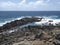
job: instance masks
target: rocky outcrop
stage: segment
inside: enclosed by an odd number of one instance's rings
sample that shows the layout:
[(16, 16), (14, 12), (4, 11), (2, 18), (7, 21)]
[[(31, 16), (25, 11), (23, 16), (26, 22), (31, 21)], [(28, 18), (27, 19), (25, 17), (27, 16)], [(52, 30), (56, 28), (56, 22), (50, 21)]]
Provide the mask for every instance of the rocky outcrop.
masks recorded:
[[(25, 23), (30, 23), (36, 21), (34, 22), (39, 21), (41, 21), (42, 18), (36, 18), (32, 17), (34, 18), (24, 18), (20, 20), (16, 20), (11, 22), (4, 25), (0, 28), (1, 29), (0, 32), (1, 32), (0, 35), (0, 45), (60, 45), (60, 26), (42, 26), (44, 27), (41, 26), (37, 26), (39, 25), (35, 26), (29, 26), (21, 28), (19, 27), (22, 25), (27, 24)], [(9, 33), (9, 31), (10, 31), (10, 32)], [(13, 31), (14, 31), (14, 32), (13, 33)]]
[[(0, 45), (17, 45), (20, 44), (21, 45), (21, 44), (24, 44), (24, 45), (28, 43), (28, 45), (31, 44), (31, 45), (59, 45), (60, 44), (60, 40), (59, 39), (60, 39), (60, 37), (59, 37), (60, 35), (59, 34), (57, 34), (60, 31), (60, 28), (57, 27), (53, 28), (51, 30), (48, 30), (48, 28), (46, 27), (45, 28), (44, 27), (40, 27), (40, 26), (29, 26), (29, 27), (26, 27), (21, 29), (20, 28), (17, 28), (18, 31), (12, 32), (12, 33), (5, 33), (5, 34), (0, 34)], [(56, 30), (58, 30), (57, 32)], [(40, 27), (40, 28), (39, 27)], [(44, 28), (44, 29), (43, 28)], [(25, 41), (26, 40), (26, 41)], [(21, 42), (21, 43), (20, 43)]]
[(11, 29), (11, 28), (23, 25), (28, 23), (41, 21), (42, 19), (43, 18), (32, 17), (30, 18), (25, 18), (18, 20), (13, 21), (4, 25), (0, 27), (0, 32), (3, 32), (3, 30)]

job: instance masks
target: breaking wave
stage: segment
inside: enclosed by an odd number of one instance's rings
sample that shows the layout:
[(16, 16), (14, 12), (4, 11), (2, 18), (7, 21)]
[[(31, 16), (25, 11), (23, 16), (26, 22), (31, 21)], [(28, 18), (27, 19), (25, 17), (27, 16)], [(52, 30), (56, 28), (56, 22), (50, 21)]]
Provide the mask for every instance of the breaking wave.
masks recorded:
[[(20, 16), (22, 17), (13, 18), (9, 18), (8, 20), (8, 17), (5, 21), (3, 18), (1, 22), (0, 20), (0, 26), (2, 26), (7, 23), (9, 23), (13, 21), (22, 19), (23, 18), (27, 18), (25, 17), (31, 18), (32, 16)], [(43, 17), (41, 18), (48, 20), (46, 19), (51, 19), (56, 21), (56, 22), (60, 21), (59, 17), (55, 15), (53, 16), (34, 16), (32, 17), (36, 17), (40, 18)], [(4, 20), (4, 21), (3, 22), (3, 20)], [(44, 21), (43, 20), (43, 22), (44, 22)]]

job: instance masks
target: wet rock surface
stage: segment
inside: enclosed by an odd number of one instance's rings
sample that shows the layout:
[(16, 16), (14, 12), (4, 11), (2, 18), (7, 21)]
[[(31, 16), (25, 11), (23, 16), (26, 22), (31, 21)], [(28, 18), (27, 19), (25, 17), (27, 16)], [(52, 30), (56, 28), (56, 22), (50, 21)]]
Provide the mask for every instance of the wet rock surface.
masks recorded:
[[(36, 20), (39, 18), (35, 18), (29, 19), (31, 18), (24, 18), (26, 19), (22, 19), (18, 21), (17, 20), (13, 22), (5, 24), (5, 25), (0, 28), (1, 29), (0, 32), (0, 45), (60, 45), (60, 26), (42, 26), (44, 27), (38, 26), (30, 26), (22, 28), (18, 27), (21, 25), (25, 24), (29, 22), (35, 21), (39, 21), (41, 20)], [(16, 30), (14, 32), (8, 33), (6, 33), (11, 30)], [(13, 26), (13, 24), (14, 24), (14, 25)], [(9, 27), (9, 28), (8, 29), (8, 27)], [(12, 27), (12, 28), (11, 29), (11, 27)], [(6, 30), (6, 28), (7, 28), (7, 29)], [(8, 30), (9, 31), (7, 31), (7, 30)]]

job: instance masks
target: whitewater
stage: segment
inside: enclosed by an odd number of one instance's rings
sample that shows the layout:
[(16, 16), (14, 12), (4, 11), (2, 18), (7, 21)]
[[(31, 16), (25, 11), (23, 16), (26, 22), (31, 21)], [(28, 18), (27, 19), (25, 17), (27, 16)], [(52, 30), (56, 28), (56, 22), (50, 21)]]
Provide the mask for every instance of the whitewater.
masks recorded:
[[(35, 16), (33, 17), (42, 18), (42, 19), (40, 22), (36, 22), (28, 24), (26, 25), (32, 25), (32, 24), (36, 25), (34, 24), (39, 25), (44, 25), (42, 24), (47, 25), (50, 23), (54, 25), (55, 27), (56, 24), (60, 24), (60, 19), (55, 19), (59, 16), (48, 16), (50, 17), (42, 16)], [(18, 20), (25, 18), (31, 18), (33, 16), (23, 16), (16, 18), (12, 18), (12, 19), (7, 21), (7, 19), (5, 22), (1, 22), (0, 25), (1, 26), (2, 26), (7, 23), (9, 23), (13, 21)], [(38, 18), (38, 20), (39, 20), (39, 19)]]
[[(30, 26), (48, 26), (53, 25), (54, 26), (58, 26), (56, 25), (60, 26), (60, 19), (54, 19), (58, 16), (52, 16), (48, 17), (44, 16), (46, 17), (42, 16), (44, 17), (38, 16), (33, 16), (39, 18), (41, 18), (37, 20), (40, 20), (42, 17), (42, 20), (37, 22), (28, 23), (21, 26), (18, 28), (22, 28)], [(32, 18), (32, 16), (20, 16), (22, 17), (11, 19), (13, 20), (5, 21), (4, 23), (0, 23), (0, 26), (2, 26), (7, 23), (9, 23), (16, 20), (20, 20), (24, 18)], [(17, 29), (13, 29), (15, 30), (11, 30), (9, 31), (3, 32), (3, 34), (6, 33), (11, 33), (17, 31)], [(50, 25), (49, 25), (49, 24), (50, 24)]]

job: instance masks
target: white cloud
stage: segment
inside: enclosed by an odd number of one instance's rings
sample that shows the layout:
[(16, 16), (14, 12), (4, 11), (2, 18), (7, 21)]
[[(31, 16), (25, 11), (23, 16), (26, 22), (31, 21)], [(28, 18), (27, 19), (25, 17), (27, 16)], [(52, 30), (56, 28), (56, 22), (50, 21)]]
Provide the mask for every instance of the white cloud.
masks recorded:
[(23, 0), (18, 3), (15, 3), (10, 1), (6, 2), (0, 2), (0, 10), (11, 10), (24, 11), (28, 11), (41, 10), (47, 10), (48, 8), (48, 11), (50, 7), (48, 3), (50, 0), (35, 0), (37, 1), (27, 3), (27, 0)]
[(1, 2), (0, 5), (0, 7), (9, 7), (12, 6), (10, 7), (15, 6), (15, 3), (11, 2)]

